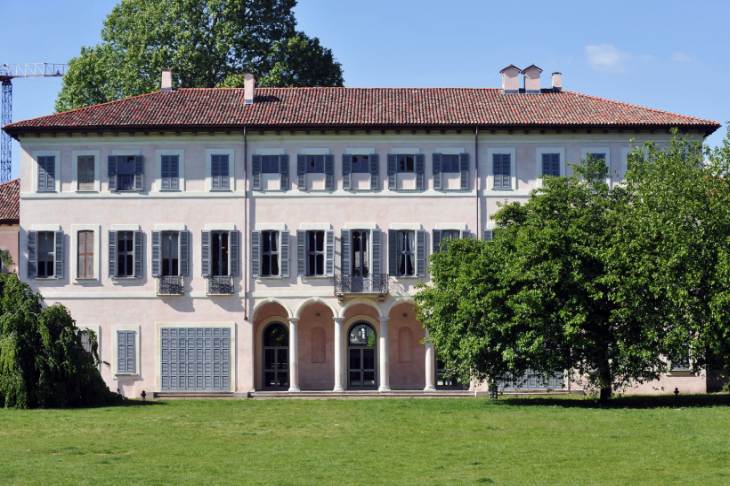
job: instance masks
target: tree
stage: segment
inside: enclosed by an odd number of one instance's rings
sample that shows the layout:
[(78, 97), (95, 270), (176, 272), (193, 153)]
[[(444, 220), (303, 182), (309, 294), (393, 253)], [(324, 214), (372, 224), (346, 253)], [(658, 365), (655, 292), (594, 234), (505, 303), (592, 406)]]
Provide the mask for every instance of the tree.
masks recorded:
[(297, 0), (161, 0), (153, 2), (142, 0), (122, 0), (107, 17), (101, 34), (102, 42), (95, 46), (82, 48), (80, 55), (70, 61), (62, 89), (56, 102), (56, 109), (60, 111), (158, 90), (161, 70), (172, 69), (178, 85), (188, 87), (239, 86), (243, 72), (253, 72), (262, 86), (341, 86), (343, 82), (341, 65), (334, 59), (331, 50), (323, 47), (317, 38), (310, 38), (297, 30), (293, 10)]

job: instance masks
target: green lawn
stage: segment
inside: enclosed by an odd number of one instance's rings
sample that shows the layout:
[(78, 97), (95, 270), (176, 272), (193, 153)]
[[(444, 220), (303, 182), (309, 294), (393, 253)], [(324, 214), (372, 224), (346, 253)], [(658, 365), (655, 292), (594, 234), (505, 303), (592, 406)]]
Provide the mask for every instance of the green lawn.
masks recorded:
[(725, 398), (674, 407), (658, 401), (619, 401), (613, 408), (598, 408), (581, 399), (518, 400), (491, 402), (485, 399), (290, 400), (169, 401), (146, 405), (76, 410), (0, 411), (0, 484), (297, 484), (730, 484), (730, 409)]

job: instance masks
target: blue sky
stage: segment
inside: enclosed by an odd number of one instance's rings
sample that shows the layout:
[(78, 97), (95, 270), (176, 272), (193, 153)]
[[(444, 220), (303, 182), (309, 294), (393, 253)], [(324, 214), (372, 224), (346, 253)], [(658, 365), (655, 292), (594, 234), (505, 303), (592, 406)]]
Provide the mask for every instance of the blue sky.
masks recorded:
[[(388, 86), (498, 87), (498, 70), (510, 63), (523, 67), (535, 62), (548, 73), (562, 70), (566, 89), (725, 122), (730, 119), (730, 65), (728, 61), (730, 2), (720, 0), (700, 2), (665, 0), (593, 2), (564, 0), (560, 2), (459, 0), (449, 2), (430, 0), (301, 0), (295, 11), (301, 31), (321, 39), (343, 65), (346, 85), (363, 87)], [(103, 20), (116, 0), (0, 0), (0, 16), (3, 24), (0, 63), (63, 62), (78, 54), (81, 46), (97, 43)], [(14, 121), (51, 113), (61, 82), (57, 79), (21, 79), (14, 83)], [(720, 143), (725, 131), (724, 127), (707, 141), (713, 145)], [(15, 166), (13, 173), (17, 174), (17, 145), (14, 151)]]

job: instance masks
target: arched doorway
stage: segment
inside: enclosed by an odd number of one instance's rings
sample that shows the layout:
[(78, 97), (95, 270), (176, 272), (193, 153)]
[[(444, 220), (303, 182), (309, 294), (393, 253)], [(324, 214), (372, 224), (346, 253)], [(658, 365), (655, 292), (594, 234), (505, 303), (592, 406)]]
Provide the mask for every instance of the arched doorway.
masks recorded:
[(352, 389), (375, 389), (377, 384), (376, 375), (376, 348), (377, 342), (375, 330), (369, 323), (362, 321), (358, 321), (352, 326), (348, 334), (348, 386)]
[(263, 385), (264, 389), (287, 389), (289, 386), (289, 332), (287, 327), (283, 323), (276, 322), (267, 326), (263, 334)]

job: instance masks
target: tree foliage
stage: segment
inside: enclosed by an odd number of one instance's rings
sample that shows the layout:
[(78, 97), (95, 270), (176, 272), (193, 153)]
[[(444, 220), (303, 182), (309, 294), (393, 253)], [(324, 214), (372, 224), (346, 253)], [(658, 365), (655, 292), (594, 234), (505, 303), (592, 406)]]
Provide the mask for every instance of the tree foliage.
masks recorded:
[(493, 242), (455, 241), (431, 259), (432, 284), (416, 295), (420, 316), (447, 367), (457, 370), (462, 377), (495, 378), (531, 370), (546, 373), (570, 369), (600, 391), (603, 400), (630, 383), (654, 379), (668, 370), (672, 359), (691, 357), (695, 367), (706, 364), (708, 351), (726, 356), (730, 341), (730, 200), (727, 174), (730, 169), (730, 146), (704, 153), (700, 143), (675, 138), (664, 150), (650, 144), (631, 153), (626, 183), (608, 187), (603, 163), (592, 159), (575, 167), (576, 176), (547, 179), (526, 203), (505, 204), (496, 215), (497, 228)]
[(107, 17), (101, 34), (102, 42), (95, 46), (82, 48), (80, 55), (70, 61), (62, 89), (56, 102), (56, 110), (61, 111), (153, 91), (159, 89), (160, 73), (163, 69), (172, 69), (178, 86), (189, 87), (239, 86), (244, 72), (253, 72), (262, 86), (341, 86), (343, 82), (341, 65), (335, 60), (330, 49), (321, 46), (319, 40), (297, 31), (293, 10), (297, 0), (160, 0), (152, 2), (145, 0), (122, 0)]
[(43, 306), (41, 297), (18, 279), (15, 274), (1, 274), (0, 279), (0, 403), (6, 407), (25, 408), (82, 406), (106, 404), (121, 400), (119, 396), (109, 391), (99, 373), (96, 337), (90, 333), (91, 353), (84, 350), (79, 330), (65, 308), (61, 305)]

